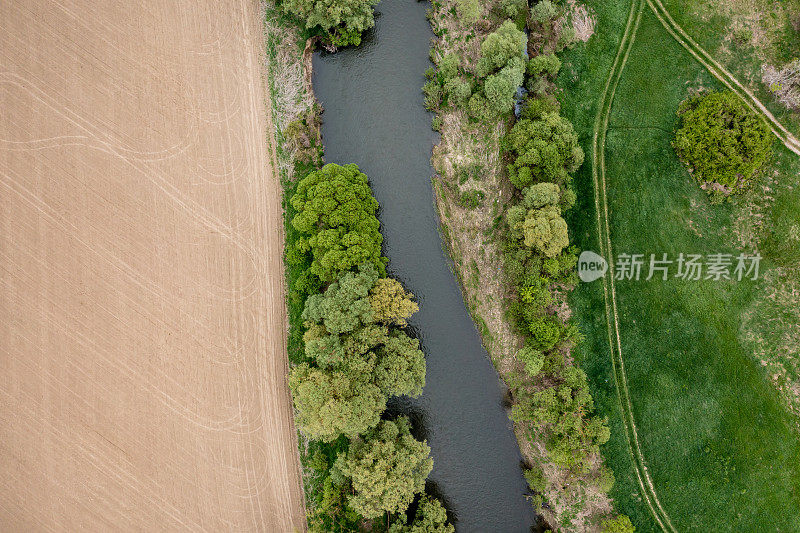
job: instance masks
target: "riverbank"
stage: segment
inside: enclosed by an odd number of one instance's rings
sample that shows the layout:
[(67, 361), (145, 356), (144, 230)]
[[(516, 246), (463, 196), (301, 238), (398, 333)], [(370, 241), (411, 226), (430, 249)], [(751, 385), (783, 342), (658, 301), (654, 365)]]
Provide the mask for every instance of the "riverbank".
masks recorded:
[[(546, 390), (553, 382), (527, 379), (525, 365), (519, 355), (527, 341), (510, 319), (509, 307), (520, 298), (507, 272), (506, 258), (508, 245), (505, 215), (507, 207), (517, 202), (518, 193), (508, 178), (505, 167), (509, 162), (501, 142), (516, 120), (508, 113), (474, 119), (472, 98), (468, 105), (453, 102), (455, 79), (468, 80), (475, 95), (482, 90), (480, 76), (474, 73), (480, 69), (481, 43), (509, 17), (520, 22), (528, 17), (508, 10), (507, 3), (489, 3), (471, 16), (463, 11), (463, 3), (451, 1), (434, 2), (429, 17), (437, 37), (431, 54), (439, 70), (430, 74), (431, 84), (440, 84), (445, 96), (439, 96), (435, 86), (426, 86), (430, 104), (438, 113), (432, 126), (441, 132), (441, 141), (433, 151), (432, 162), (437, 174), (433, 179), (442, 233), (463, 291), (464, 299), (495, 367), (504, 381), (521, 396)], [(515, 434), (527, 466), (532, 503), (552, 527), (567, 531), (599, 531), (605, 521), (614, 516), (612, 503), (607, 493), (614, 481), (599, 453), (590, 451), (580, 471), (559, 464), (548, 449), (549, 433), (523, 417), (517, 417), (514, 424)], [(571, 312), (567, 303), (568, 283), (551, 284), (549, 312), (563, 324), (569, 324)], [(541, 31), (530, 38), (529, 50), (535, 56), (556, 48), (557, 36)], [(563, 364), (568, 368), (576, 368), (572, 347), (563, 350)], [(542, 77), (538, 86), (530, 86), (542, 95), (552, 90), (552, 84)], [(592, 34), (589, 30), (580, 36), (587, 39)], [(520, 399), (511, 397), (510, 402), (515, 405)]]
[(427, 67), (432, 33), (425, 17), (428, 4), (399, 0), (387, 0), (376, 6), (376, 30), (366, 33), (359, 48), (339, 50), (336, 54), (319, 53), (314, 59), (314, 84), (316, 96), (324, 107), (323, 135), (326, 163), (355, 162), (370, 178), (370, 185), (382, 208), (379, 213), (386, 257), (390, 259), (387, 270), (417, 296), (421, 309), (409, 322), (427, 357), (427, 375), (424, 393), (418, 400), (401, 400), (397, 410), (412, 413), (415, 425), (431, 446), (434, 467), (429, 479), (431, 488), (442, 497), (459, 531), (528, 531), (536, 519), (533, 507), (524, 499), (528, 489), (520, 467), (521, 457), (504, 404), (505, 390), (489, 360), (463, 302), (462, 295), (442, 247), (431, 179), (430, 152), (440, 138), (430, 127), (432, 115), (424, 110), (419, 90)]

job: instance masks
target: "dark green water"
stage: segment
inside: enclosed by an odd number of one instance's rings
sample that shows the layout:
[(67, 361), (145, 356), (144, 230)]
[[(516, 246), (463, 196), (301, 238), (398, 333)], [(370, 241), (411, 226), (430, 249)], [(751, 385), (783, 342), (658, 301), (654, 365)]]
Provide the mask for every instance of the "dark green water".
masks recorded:
[(417, 296), (421, 309), (410, 322), (427, 356), (427, 383), (422, 398), (395, 402), (391, 409), (412, 414), (418, 436), (428, 439), (434, 461), (429, 489), (443, 499), (459, 532), (529, 532), (537, 519), (526, 497), (527, 487), (521, 471), (521, 456), (503, 403), (505, 390), (492, 366), (462, 300), (461, 293), (442, 248), (430, 179), (433, 173), (429, 160), (437, 135), (430, 129), (431, 115), (423, 109), (421, 92), (432, 33), (424, 14), (429, 4), (410, 0), (383, 0), (377, 7), (376, 28), (366, 36), (360, 47), (331, 54), (317, 54), (314, 59), (314, 90), (324, 109), (323, 137), (327, 163), (356, 163), (370, 178), (373, 191), (381, 206), (380, 214), (386, 256), (390, 258), (388, 271)]

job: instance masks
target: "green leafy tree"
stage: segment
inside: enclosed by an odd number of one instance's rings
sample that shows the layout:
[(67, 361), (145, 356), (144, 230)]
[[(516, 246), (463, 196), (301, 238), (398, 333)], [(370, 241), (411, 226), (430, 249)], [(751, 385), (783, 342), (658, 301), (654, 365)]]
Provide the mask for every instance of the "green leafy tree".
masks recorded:
[(512, 21), (506, 20), (496, 31), (488, 35), (481, 44), (481, 55), (477, 67), (478, 77), (483, 78), (507, 65), (512, 58), (523, 59), (523, 54), (527, 39), (525, 33), (518, 29)]
[(382, 278), (377, 281), (370, 291), (369, 296), (369, 302), (372, 308), (374, 321), (403, 326), (407, 324), (406, 319), (418, 311), (420, 307), (413, 301), (414, 295), (405, 291), (401, 283), (393, 278)]
[(718, 191), (727, 194), (744, 188), (771, 156), (772, 135), (767, 124), (741, 101), (737, 95), (731, 91), (707, 93), (689, 98), (680, 105), (678, 112), (682, 122), (674, 141), (674, 147), (679, 157), (686, 163), (697, 180), (703, 184), (710, 184), (709, 192)]
[(445, 509), (439, 500), (426, 495), (424, 495), (420, 500), (415, 516), (411, 524), (406, 525), (404, 517), (392, 524), (387, 532), (391, 533), (454, 533), (455, 529), (447, 520), (447, 514)]
[(510, 59), (506, 65), (496, 73), (488, 76), (485, 81), (484, 86), (484, 93), (489, 104), (491, 110), (494, 114), (499, 115), (511, 111), (513, 107), (515, 95), (518, 87), (522, 85), (524, 78), (524, 69), (522, 59), (515, 57)]
[(510, 208), (505, 215), (512, 236), (523, 241), (525, 245), (550, 258), (554, 258), (569, 244), (567, 224), (561, 216), (560, 207), (560, 187), (553, 183), (538, 183), (525, 189), (522, 202)]
[(550, 0), (541, 0), (541, 1), (533, 5), (530, 10), (531, 21), (540, 24), (548, 24), (560, 15), (559, 8)]
[(373, 323), (373, 309), (369, 295), (378, 280), (377, 268), (371, 263), (360, 264), (358, 273), (350, 272), (343, 272), (336, 281), (330, 284), (323, 294), (316, 294), (309, 297), (306, 302), (302, 316), (303, 320), (323, 324), (328, 333), (339, 334), (352, 331), (361, 325)]
[(379, 0), (283, 0), (281, 4), (284, 12), (292, 14), (300, 18), (304, 23), (306, 28), (312, 30), (318, 28), (325, 32), (328, 40), (334, 45), (341, 46), (352, 44), (356, 45), (360, 44), (362, 32), (374, 26), (374, 19), (373, 8)]
[(525, 372), (531, 377), (537, 376), (541, 371), (544, 364), (544, 355), (541, 351), (525, 345), (521, 350), (517, 352), (517, 359), (525, 365)]
[(374, 373), (374, 382), (386, 395), (407, 395), (415, 397), (421, 395), (425, 382), (425, 364), (424, 353), (420, 350), (418, 340), (409, 337), (401, 331), (393, 331), (385, 338), (383, 344), (376, 349), (377, 357)]
[(565, 221), (560, 215), (560, 209), (556, 206), (547, 206), (539, 209), (533, 209), (529, 211), (522, 225), (522, 230), (524, 237), (524, 244), (537, 250), (548, 257), (555, 257), (569, 244), (568, 235), (568, 228)]
[(630, 518), (625, 515), (618, 515), (617, 518), (604, 520), (601, 524), (601, 533), (634, 533), (636, 529), (631, 522)]
[(395, 421), (381, 421), (379, 425), (361, 438), (353, 440), (346, 454), (339, 456), (336, 462), (336, 468), (345, 476), (350, 478), (354, 492), (349, 499), (350, 506), (366, 518), (375, 518), (381, 516), (384, 512), (395, 513), (404, 511), (414, 499), (414, 495), (423, 491), (426, 477), (432, 469), (433, 462), (429, 455), (430, 449), (426, 443), (418, 441), (410, 434), (410, 422), (405, 416)]
[(584, 154), (578, 143), (578, 138), (571, 123), (566, 119), (554, 112), (543, 112), (540, 118), (519, 120), (504, 138), (504, 146), (511, 154), (513, 161), (508, 167), (509, 178), (516, 187), (521, 189), (535, 182), (553, 182), (566, 187), (570, 179), (570, 173), (578, 169), (583, 162)]
[(380, 417), (386, 406), (386, 396), (379, 387), (364, 377), (345, 371), (327, 371), (310, 367), (306, 364), (301, 364), (291, 371), (289, 381), (297, 413), (296, 420), (299, 427), (311, 438), (327, 441), (334, 440), (343, 434), (352, 437), (362, 433), (378, 424)]
[(361, 263), (370, 262), (377, 268), (379, 275), (385, 275), (385, 259), (381, 255), (382, 236), (379, 231), (379, 222), (375, 215), (379, 205), (371, 193), (367, 176), (360, 172), (357, 166), (352, 164), (343, 166), (328, 164), (299, 181), (291, 202), (297, 213), (292, 220), (293, 227), (304, 236), (295, 244), (298, 254), (310, 253), (312, 258), (309, 273), (323, 282), (332, 282), (340, 272), (350, 270)]

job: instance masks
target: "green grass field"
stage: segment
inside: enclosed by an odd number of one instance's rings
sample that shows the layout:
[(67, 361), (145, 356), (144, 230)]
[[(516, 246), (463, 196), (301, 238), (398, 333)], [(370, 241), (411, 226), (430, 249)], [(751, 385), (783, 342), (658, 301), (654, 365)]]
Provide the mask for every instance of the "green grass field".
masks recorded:
[[(729, 70), (756, 95), (784, 125), (797, 135), (800, 131), (800, 115), (792, 112), (775, 100), (761, 81), (762, 65), (781, 66), (800, 56), (800, 32), (792, 27), (790, 14), (795, 13), (800, 17), (800, 0), (661, 0), (678, 24), (682, 26), (693, 39)], [(725, 9), (720, 10), (720, 5), (724, 5)]]
[[(768, 352), (777, 352), (787, 336), (771, 318), (784, 316), (787, 310), (766, 297), (797, 276), (798, 248), (793, 236), (800, 221), (799, 159), (775, 142), (774, 182), (758, 184), (771, 187), (767, 196), (758, 185), (750, 201), (713, 206), (676, 158), (670, 144), (677, 121), (675, 111), (690, 89), (721, 87), (666, 31), (647, 8), (612, 106), (606, 153), (611, 239), (614, 252), (654, 254), (752, 252), (739, 241), (749, 236), (765, 257), (761, 269), (783, 268), (775, 281), (620, 281), (616, 284), (621, 326), (622, 350), (641, 447), (661, 503), (678, 531), (800, 531), (800, 437), (796, 429), (797, 419), (790, 414), (755, 352), (756, 344)], [(629, 514), (640, 532), (657, 529), (642, 501), (625, 439), (611, 367), (602, 288), (599, 281), (577, 289), (572, 302), (586, 340), (579, 358), (590, 379), (599, 411), (609, 416), (613, 434), (604, 452), (618, 479), (612, 493), (620, 511)], [(565, 114), (573, 120), (586, 150), (590, 150), (595, 110), (619, 42), (629, 3), (589, 0), (599, 19), (594, 38), (565, 55), (560, 83)], [(583, 249), (599, 249), (589, 162), (576, 177), (580, 203), (571, 214), (572, 239)], [(677, 19), (679, 1), (666, 2)], [(762, 214), (760, 226), (753, 225)]]

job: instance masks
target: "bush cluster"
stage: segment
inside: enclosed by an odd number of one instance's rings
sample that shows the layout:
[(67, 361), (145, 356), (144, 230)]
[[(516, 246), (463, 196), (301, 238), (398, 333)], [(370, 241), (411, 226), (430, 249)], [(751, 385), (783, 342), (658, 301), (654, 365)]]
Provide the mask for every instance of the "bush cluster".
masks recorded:
[(674, 140), (674, 147), (680, 159), (687, 165), (694, 176), (708, 192), (726, 196), (744, 189), (767, 161), (771, 155), (772, 136), (768, 125), (732, 91), (723, 91), (692, 96), (681, 104), (678, 111), (681, 123)]
[[(588, 479), (604, 492), (609, 492), (614, 482), (613, 474), (606, 466), (593, 473), (592, 466), (602, 444), (608, 441), (610, 433), (606, 419), (596, 416), (585, 373), (572, 363), (570, 355), (580, 338), (577, 328), (563, 312), (565, 293), (578, 283), (574, 268), (577, 262), (576, 249), (569, 244), (568, 228), (562, 214), (575, 204), (576, 196), (572, 188), (572, 174), (583, 164), (584, 156), (572, 124), (563, 116), (553, 95), (555, 79), (562, 64), (555, 54), (574, 39), (563, 25), (564, 6), (545, 0), (533, 6), (529, 19), (531, 32), (530, 50), (537, 52), (527, 63), (525, 73), (529, 97), (500, 144), (508, 176), (516, 192), (505, 213), (503, 251), (507, 277), (515, 290), (508, 306), (509, 318), (524, 338), (524, 346), (515, 354), (520, 368), (509, 381), (514, 397), (512, 416), (516, 423), (525, 423), (530, 441), (540, 441), (543, 437), (549, 460), (572, 475)], [(525, 472), (535, 506), (543, 506), (547, 482), (540, 468), (534, 465)], [(609, 520), (609, 524), (626, 524), (627, 516)]]
[[(312, 531), (354, 531), (360, 521), (404, 512), (416, 495), (424, 491), (425, 480), (432, 468), (428, 444), (411, 436), (409, 419), (381, 420), (389, 397), (399, 395), (420, 396), (425, 382), (425, 359), (418, 342), (402, 329), (409, 317), (419, 309), (412, 295), (396, 280), (385, 276), (385, 259), (380, 254), (382, 238), (375, 213), (379, 207), (370, 190), (367, 177), (354, 165), (328, 165), (313, 171), (297, 183), (290, 204), (295, 213), (291, 220), (292, 242), (288, 248), (287, 262), (305, 267), (293, 284), (293, 294), (305, 299), (302, 312), (304, 361), (292, 367), (289, 378), (299, 428), (311, 441), (317, 491), (313, 494), (308, 528)], [(418, 531), (417, 522), (437, 524), (440, 532), (452, 533), (452, 527), (440, 515), (441, 505), (428, 499), (410, 525), (398, 519), (395, 531)]]
[(333, 47), (353, 45), (359, 45), (361, 41), (361, 34), (374, 26), (374, 19), (373, 8), (380, 0), (282, 0), (281, 5), (284, 12), (297, 17), (309, 33), (322, 36), (324, 42)]

